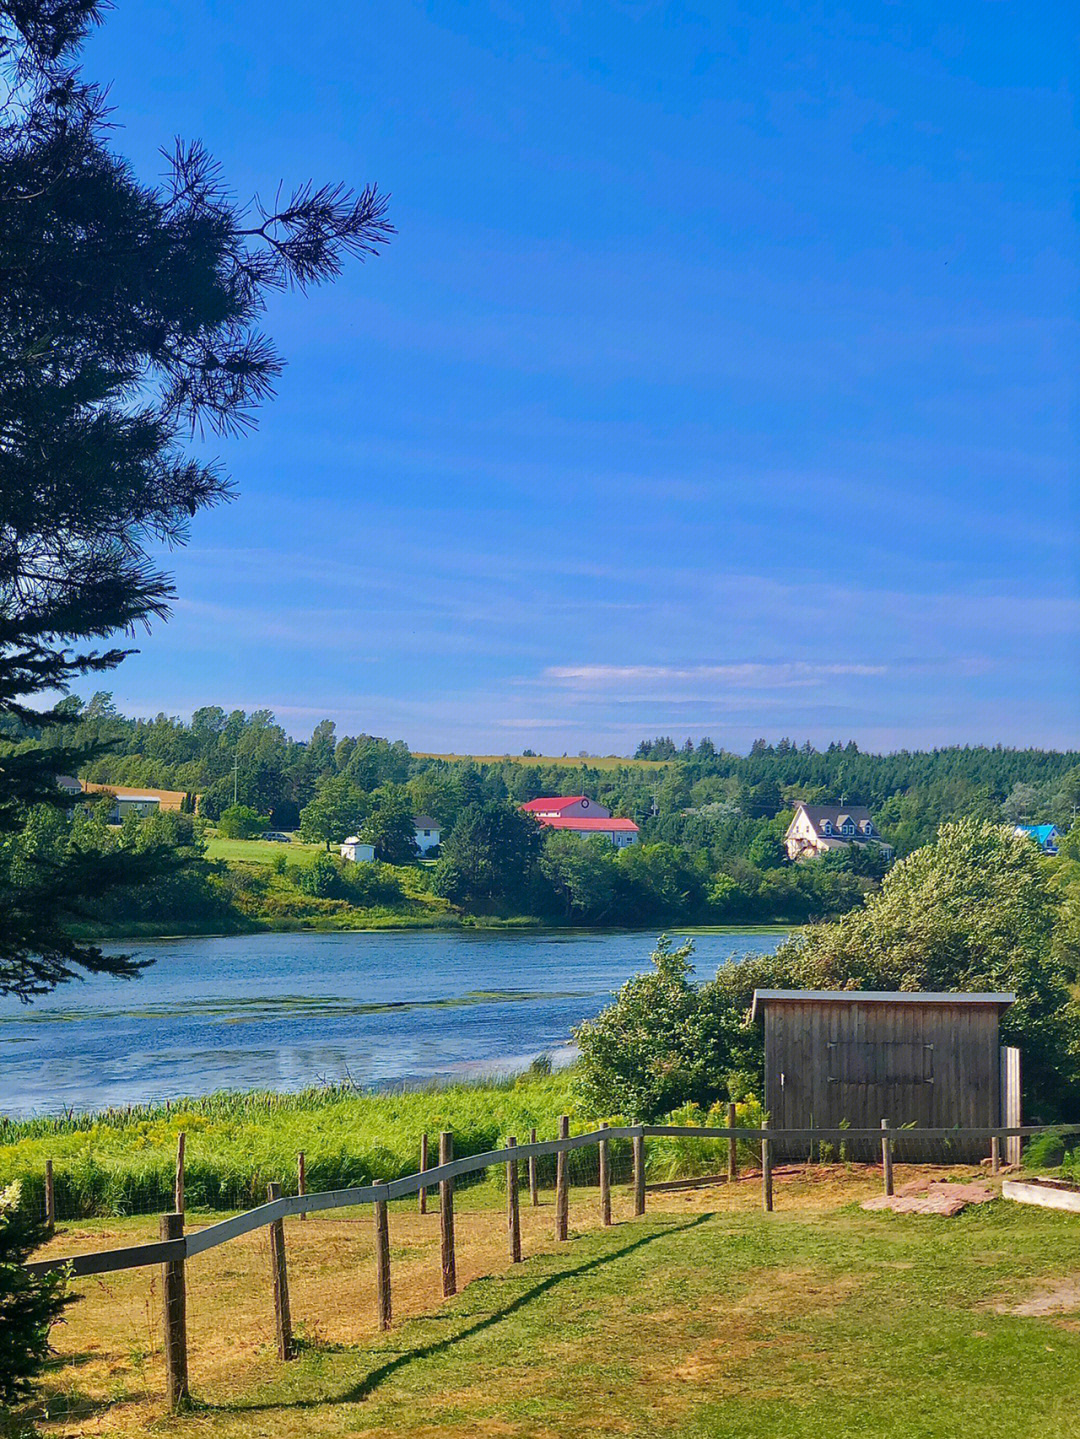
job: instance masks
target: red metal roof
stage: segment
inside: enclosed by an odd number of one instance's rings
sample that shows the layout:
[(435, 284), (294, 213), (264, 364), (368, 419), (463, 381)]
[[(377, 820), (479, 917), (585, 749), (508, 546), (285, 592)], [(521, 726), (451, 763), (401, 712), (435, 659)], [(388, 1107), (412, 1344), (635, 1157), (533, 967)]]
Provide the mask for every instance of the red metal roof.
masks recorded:
[(568, 817), (548, 818), (540, 816), (540, 823), (555, 829), (574, 830), (593, 832), (638, 832), (638, 826), (630, 819), (614, 817), (604, 818), (590, 818)]
[(523, 810), (531, 813), (557, 811), (580, 802), (588, 797), (581, 795), (550, 797), (537, 798), (522, 805)]

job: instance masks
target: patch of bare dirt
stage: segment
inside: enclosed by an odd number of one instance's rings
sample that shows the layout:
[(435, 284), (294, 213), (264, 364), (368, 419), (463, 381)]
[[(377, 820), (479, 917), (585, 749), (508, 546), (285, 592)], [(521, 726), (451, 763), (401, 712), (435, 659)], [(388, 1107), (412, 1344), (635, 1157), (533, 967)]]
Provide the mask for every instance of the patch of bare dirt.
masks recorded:
[(1080, 1311), (1080, 1275), (1062, 1281), (1050, 1289), (1043, 1291), (1016, 1305), (996, 1305), (997, 1312), (1023, 1317), (1041, 1317)]

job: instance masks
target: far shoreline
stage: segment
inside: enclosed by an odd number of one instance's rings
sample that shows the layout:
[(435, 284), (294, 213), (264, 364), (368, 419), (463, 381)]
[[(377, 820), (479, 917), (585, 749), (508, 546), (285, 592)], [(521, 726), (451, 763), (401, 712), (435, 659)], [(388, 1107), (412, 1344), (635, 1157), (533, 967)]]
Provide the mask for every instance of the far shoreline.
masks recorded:
[(655, 936), (661, 933), (689, 936), (726, 934), (765, 935), (792, 933), (806, 926), (792, 922), (771, 922), (758, 924), (629, 926), (561, 926), (523, 920), (486, 920), (459, 924), (439, 924), (408, 922), (346, 926), (329, 926), (290, 924), (265, 925), (233, 930), (202, 930), (196, 928), (169, 933), (147, 932), (136, 926), (105, 931), (80, 926), (76, 936), (81, 940), (108, 944), (203, 939), (247, 938), (263, 934), (291, 934), (302, 936), (345, 934), (423, 933), (446, 934), (489, 933), (503, 935), (523, 934), (528, 936), (591, 934), (638, 934)]

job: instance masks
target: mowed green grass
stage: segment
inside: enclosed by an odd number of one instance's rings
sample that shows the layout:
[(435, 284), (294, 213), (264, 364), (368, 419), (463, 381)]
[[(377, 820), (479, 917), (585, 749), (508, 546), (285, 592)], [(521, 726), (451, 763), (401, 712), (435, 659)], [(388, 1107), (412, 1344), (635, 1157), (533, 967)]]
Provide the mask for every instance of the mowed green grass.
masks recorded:
[(304, 844), (294, 841), (285, 843), (262, 840), (227, 839), (214, 836), (207, 840), (207, 855), (208, 859), (267, 865), (275, 855), (283, 855), (289, 863), (309, 863), (316, 854), (326, 850), (322, 843)]
[[(720, 1186), (705, 1197), (653, 1196), (646, 1218), (585, 1231), (512, 1267), (500, 1261), (453, 1300), (360, 1344), (307, 1343), (296, 1361), (282, 1367), (267, 1351), (255, 1356), (224, 1386), (209, 1394), (193, 1373), (196, 1408), (190, 1416), (154, 1423), (155, 1433), (320, 1439), (332, 1436), (505, 1435), (536, 1439), (605, 1435), (707, 1439), (1067, 1439), (1080, 1434), (1080, 1225), (1076, 1217), (997, 1201), (950, 1219), (867, 1213), (850, 1204), (824, 1210), (779, 1189), (777, 1213), (766, 1216), (744, 1202), (728, 1209)], [(1056, 1291), (1066, 1296), (1056, 1310), (1028, 1316), (1013, 1312), (1024, 1301)], [(574, 1200), (571, 1225), (595, 1222)]]

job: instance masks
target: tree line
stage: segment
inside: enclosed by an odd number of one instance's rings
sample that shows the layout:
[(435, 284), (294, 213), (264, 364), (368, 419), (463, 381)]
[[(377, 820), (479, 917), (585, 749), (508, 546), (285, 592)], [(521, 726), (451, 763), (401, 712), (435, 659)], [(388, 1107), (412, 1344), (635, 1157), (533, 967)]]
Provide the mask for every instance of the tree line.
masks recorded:
[[(510, 758), (484, 762), (413, 755), (404, 742), (366, 734), (340, 736), (332, 720), (323, 720), (303, 740), (290, 737), (270, 712), (199, 708), (189, 721), (161, 714), (151, 719), (124, 717), (104, 691), (85, 701), (70, 695), (60, 705), (67, 722), (63, 740), (91, 754), (82, 777), (101, 783), (154, 786), (199, 794), (199, 815), (226, 834), (253, 835), (269, 825), (332, 848), (354, 833), (374, 846), (378, 861), (395, 866), (416, 861), (411, 816), (429, 813), (442, 826), (443, 842), (423, 882), (465, 912), (481, 915), (530, 915), (552, 922), (605, 924), (802, 922), (847, 913), (877, 888), (888, 866), (878, 848), (851, 846), (812, 864), (789, 864), (782, 838), (795, 803), (840, 799), (870, 805), (881, 832), (901, 856), (932, 840), (940, 825), (964, 818), (1000, 823), (1052, 818), (1066, 831), (1080, 800), (1080, 754), (973, 747), (883, 755), (864, 754), (852, 743), (816, 749), (757, 741), (747, 756), (717, 750), (707, 741), (678, 750), (662, 766)], [(617, 851), (606, 840), (542, 830), (519, 806), (543, 794), (587, 793), (639, 825), (641, 844)], [(48, 746), (52, 735), (10, 718), (2, 723), (12, 742), (35, 740)], [(333, 885), (330, 870), (321, 866), (327, 893)], [(659, 743), (639, 747), (655, 757)]]

